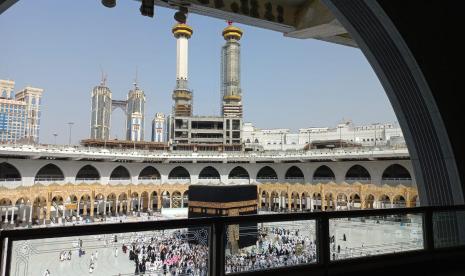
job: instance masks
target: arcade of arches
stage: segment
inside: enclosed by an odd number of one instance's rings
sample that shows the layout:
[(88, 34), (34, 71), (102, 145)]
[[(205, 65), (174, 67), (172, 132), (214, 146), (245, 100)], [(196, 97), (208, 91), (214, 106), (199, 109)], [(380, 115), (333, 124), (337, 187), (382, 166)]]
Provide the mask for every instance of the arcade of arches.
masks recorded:
[[(138, 212), (150, 212), (166, 208), (184, 208), (188, 206), (188, 191), (189, 185), (183, 184), (162, 185), (146, 184), (133, 185), (67, 184), (63, 185), (53, 184), (46, 186), (42, 185), (24, 186), (14, 189), (0, 188), (0, 216), (2, 224), (43, 224), (73, 217), (93, 218), (126, 214), (134, 214)], [(418, 194), (416, 189), (400, 185), (396, 186), (365, 184), (337, 184), (333, 183), (315, 184), (262, 183), (257, 185), (258, 200), (259, 208), (263, 210), (276, 211), (314, 211), (401, 207), (413, 207), (418, 205)]]

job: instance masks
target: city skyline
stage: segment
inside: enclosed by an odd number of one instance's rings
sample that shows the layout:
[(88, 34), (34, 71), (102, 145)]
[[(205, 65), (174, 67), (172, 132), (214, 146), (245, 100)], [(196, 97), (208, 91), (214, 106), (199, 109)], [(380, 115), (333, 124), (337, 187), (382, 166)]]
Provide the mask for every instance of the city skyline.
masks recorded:
[[(68, 122), (73, 120), (73, 143), (90, 136), (89, 129), (90, 92), (99, 81), (101, 67), (108, 75), (108, 85), (116, 99), (123, 99), (131, 88), (137, 67), (140, 86), (146, 93), (147, 101), (146, 116), (153, 117), (156, 112), (170, 114), (172, 104), (171, 95), (175, 77), (176, 43), (169, 31), (174, 23), (173, 10), (157, 8), (155, 19), (147, 19), (132, 13), (132, 7), (138, 3), (121, 3), (114, 9), (90, 9), (89, 18), (105, 17), (106, 21), (98, 26), (93, 23), (79, 22), (84, 24), (83, 31), (77, 30), (76, 22), (85, 18), (79, 11), (101, 3), (70, 3), (78, 11), (60, 26), (54, 26), (53, 22), (63, 16), (53, 12), (56, 8), (47, 2), (40, 5), (27, 0), (20, 2), (4, 14), (0, 21), (1, 26), (19, 24), (15, 31), (6, 29), (6, 35), (17, 34), (12, 36), (13, 42), (0, 47), (6, 54), (0, 65), (0, 75), (2, 79), (14, 79), (19, 87), (29, 84), (44, 88), (45, 94), (43, 106), (41, 142), (52, 143), (54, 139), (53, 133), (58, 132), (57, 143), (66, 144), (68, 140)], [(244, 121), (249, 122), (260, 128), (289, 128), (294, 130), (311, 126), (334, 126), (344, 118), (350, 118), (357, 124), (381, 122), (396, 122), (395, 116), (380, 84), (360, 50), (313, 40), (282, 39), (282, 34), (258, 29), (238, 24), (244, 31), (241, 54)], [(212, 19), (190, 14), (188, 21), (196, 33), (190, 42), (190, 86), (195, 96), (195, 115), (219, 115), (219, 108), (221, 47), (224, 43), (221, 32), (227, 24), (221, 20)], [(31, 39), (43, 42), (34, 46), (40, 50), (35, 53), (21, 43), (29, 33), (27, 24), (19, 22), (22, 16), (35, 16), (45, 28), (40, 37), (33, 33)], [(111, 134), (112, 138), (124, 139), (124, 113), (115, 110)], [(120, 36), (111, 30), (111, 24), (117, 24), (120, 16), (127, 18), (127, 28), (123, 27)], [(300, 59), (300, 64), (291, 73), (281, 69), (290, 66)], [(51, 9), (49, 20), (42, 20), (47, 8)], [(285, 52), (279, 56), (273, 54), (284, 47)], [(144, 139), (149, 141), (149, 135), (147, 130)], [(278, 74), (281, 79), (269, 77)], [(151, 126), (146, 121), (145, 130)], [(37, 70), (36, 64), (41, 66), (42, 70)], [(109, 32), (98, 32), (107, 28)], [(73, 102), (69, 106), (62, 102)], [(73, 43), (73, 49), (66, 48)], [(59, 6), (65, 4), (53, 3)]]

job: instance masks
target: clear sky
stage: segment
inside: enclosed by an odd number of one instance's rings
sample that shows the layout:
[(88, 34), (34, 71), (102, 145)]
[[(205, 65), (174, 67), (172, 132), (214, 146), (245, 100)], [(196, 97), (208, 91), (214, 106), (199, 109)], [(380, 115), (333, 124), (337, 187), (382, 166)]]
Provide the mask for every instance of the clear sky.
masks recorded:
[[(109, 9), (103, 7), (99, 0), (64, 1), (60, 0), (22, 0), (0, 16), (0, 79), (12, 79), (16, 81), (16, 92), (28, 85), (44, 88), (40, 142), (52, 144), (54, 131), (58, 134), (57, 143), (68, 143), (68, 122), (73, 122), (73, 143), (90, 135), (91, 89), (101, 81), (101, 67), (108, 75), (108, 85), (112, 91), (114, 99), (125, 99), (134, 81), (137, 67), (139, 85), (147, 94), (145, 136), (149, 140), (151, 129), (150, 122), (156, 112), (170, 113), (172, 105), (171, 93), (175, 85), (176, 42), (170, 31), (174, 23), (173, 10), (156, 7), (154, 18), (142, 17), (139, 12), (140, 3), (135, 1), (118, 1), (117, 8)], [(357, 124), (384, 122), (395, 122), (396, 118), (384, 91), (372, 69), (359, 49), (337, 45), (315, 40), (302, 40), (285, 37), (280, 33), (237, 24), (245, 31), (241, 42), (242, 84), (244, 111), (244, 121), (253, 123), (259, 128), (289, 128), (293, 130), (311, 126), (334, 126), (343, 119), (351, 119)], [(194, 114), (199, 115), (218, 115), (220, 108), (220, 60), (221, 46), (225, 43), (220, 33), (227, 23), (221, 20), (190, 14), (188, 22), (194, 29), (193, 37), (189, 41), (189, 87), (194, 90)], [(124, 124), (123, 111), (113, 112), (111, 137), (124, 138)]]

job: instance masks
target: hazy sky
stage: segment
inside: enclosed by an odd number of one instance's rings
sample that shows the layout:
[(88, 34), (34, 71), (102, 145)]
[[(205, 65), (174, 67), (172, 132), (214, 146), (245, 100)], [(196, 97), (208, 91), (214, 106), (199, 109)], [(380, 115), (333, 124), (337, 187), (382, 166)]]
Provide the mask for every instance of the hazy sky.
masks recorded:
[[(12, 79), (16, 81), (16, 92), (27, 85), (44, 88), (40, 142), (53, 143), (53, 132), (58, 133), (57, 143), (68, 143), (68, 122), (73, 122), (73, 143), (90, 135), (91, 89), (101, 81), (101, 67), (108, 74), (108, 85), (112, 91), (114, 99), (124, 99), (132, 85), (137, 67), (139, 85), (147, 94), (145, 136), (149, 140), (151, 129), (150, 122), (156, 112), (170, 113), (173, 102), (171, 96), (175, 83), (176, 44), (171, 32), (174, 10), (156, 7), (154, 18), (142, 17), (139, 12), (140, 3), (135, 1), (118, 1), (117, 7), (112, 9), (103, 8), (99, 0), (66, 1), (62, 0), (22, 0), (0, 16), (0, 79)], [(241, 42), (242, 84), (244, 111), (244, 120), (262, 128), (288, 128), (295, 129), (312, 126), (333, 126), (343, 119), (351, 119), (357, 124), (396, 121), (392, 108), (376, 76), (360, 50), (319, 41), (288, 38), (279, 33), (237, 24), (245, 31)], [(194, 92), (194, 114), (199, 115), (218, 115), (220, 108), (220, 60), (221, 46), (225, 43), (220, 33), (226, 25), (225, 21), (190, 14), (188, 22), (194, 29), (193, 37), (189, 41), (189, 86)], [(113, 113), (111, 137), (124, 138), (123, 112), (118, 110)]]

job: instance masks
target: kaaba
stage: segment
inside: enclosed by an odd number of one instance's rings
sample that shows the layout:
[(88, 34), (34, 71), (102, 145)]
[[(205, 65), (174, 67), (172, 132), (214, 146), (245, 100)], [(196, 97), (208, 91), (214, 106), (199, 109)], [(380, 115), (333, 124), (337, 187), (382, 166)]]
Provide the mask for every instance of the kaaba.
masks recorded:
[[(235, 216), (242, 215), (257, 214), (257, 210), (258, 198), (256, 185), (190, 185), (189, 189), (188, 218), (221, 216)], [(248, 246), (255, 245), (257, 240), (257, 223), (243, 223), (238, 225), (230, 225), (227, 229), (227, 238), (232, 250), (239, 248), (243, 248)]]

